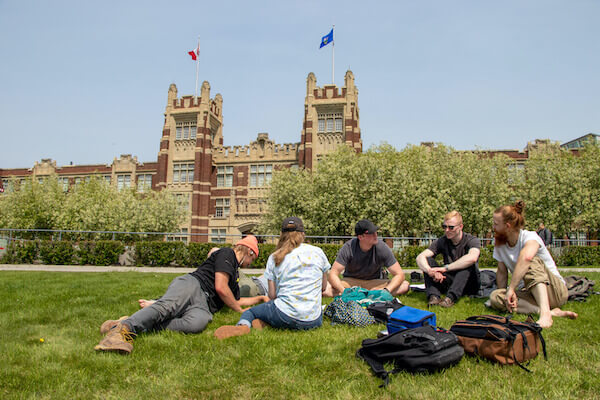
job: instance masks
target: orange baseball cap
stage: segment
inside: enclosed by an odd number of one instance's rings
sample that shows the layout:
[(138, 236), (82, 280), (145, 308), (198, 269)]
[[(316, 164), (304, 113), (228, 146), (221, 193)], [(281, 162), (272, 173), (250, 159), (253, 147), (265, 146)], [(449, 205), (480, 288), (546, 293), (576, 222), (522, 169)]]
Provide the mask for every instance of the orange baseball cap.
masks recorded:
[(259, 252), (258, 246), (258, 242), (255, 236), (251, 235), (249, 235), (238, 241), (235, 245), (241, 245), (245, 246), (249, 248), (258, 256)]

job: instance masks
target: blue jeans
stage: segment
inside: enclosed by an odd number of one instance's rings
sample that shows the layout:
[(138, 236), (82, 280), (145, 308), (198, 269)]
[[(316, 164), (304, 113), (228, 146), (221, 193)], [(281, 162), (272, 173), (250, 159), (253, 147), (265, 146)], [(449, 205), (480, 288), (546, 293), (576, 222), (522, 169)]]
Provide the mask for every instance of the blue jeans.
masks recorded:
[(293, 318), (280, 311), (276, 306), (273, 300), (253, 307), (243, 312), (237, 325), (246, 325), (251, 327), (251, 322), (255, 319), (259, 319), (268, 324), (274, 328), (279, 328), (297, 330), (306, 330), (322, 326), (322, 314), (316, 319), (312, 321), (304, 321)]

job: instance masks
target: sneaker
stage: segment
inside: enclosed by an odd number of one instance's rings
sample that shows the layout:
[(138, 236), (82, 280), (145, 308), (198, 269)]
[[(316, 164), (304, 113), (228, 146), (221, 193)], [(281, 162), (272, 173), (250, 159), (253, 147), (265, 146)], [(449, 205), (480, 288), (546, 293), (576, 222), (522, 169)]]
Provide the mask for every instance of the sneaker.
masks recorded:
[(430, 295), (428, 302), (428, 306), (435, 306), (440, 304), (441, 300), (439, 296), (433, 295), (431, 297)]
[(95, 347), (95, 350), (100, 351), (105, 351), (118, 352), (124, 354), (129, 354), (133, 349), (133, 340), (136, 335), (135, 333), (131, 332), (128, 326), (120, 322), (119, 321)]
[(246, 325), (237, 325), (233, 326), (229, 325), (225, 325), (218, 328), (214, 333), (214, 335), (217, 339), (222, 340), (231, 337), (236, 336), (240, 336), (245, 335), (250, 333), (250, 328)]
[(128, 318), (130, 316), (123, 316), (116, 320), (108, 320), (103, 323), (100, 328), (100, 333), (105, 335), (106, 334), (114, 327), (120, 322)]
[(450, 297), (446, 296), (438, 305), (441, 307), (445, 308), (449, 308), (453, 306), (455, 303)]

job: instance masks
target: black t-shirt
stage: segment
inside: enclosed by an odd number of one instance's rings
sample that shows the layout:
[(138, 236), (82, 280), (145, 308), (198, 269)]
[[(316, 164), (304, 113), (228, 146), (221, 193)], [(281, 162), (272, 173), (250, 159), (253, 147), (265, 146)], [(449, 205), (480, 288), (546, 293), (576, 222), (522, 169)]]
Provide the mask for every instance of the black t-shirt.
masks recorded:
[[(471, 248), (481, 249), (481, 244), (479, 239), (467, 233), (463, 232), (463, 236), (460, 242), (456, 246), (445, 236), (440, 237), (431, 244), (429, 248), (434, 254), (434, 258), (438, 254), (443, 254), (444, 264), (449, 264), (457, 260), (468, 253)], [(478, 268), (478, 261), (473, 265)]]
[(211, 313), (214, 313), (223, 307), (224, 303), (217, 293), (215, 287), (215, 272), (223, 272), (229, 275), (229, 281), (228, 285), (232, 292), (236, 300), (240, 300), (239, 279), (239, 275), (238, 271), (239, 265), (233, 249), (229, 248), (222, 248), (215, 252), (195, 271), (190, 274), (199, 280), (201, 287), (207, 294), (208, 305)]
[(395, 264), (396, 260), (392, 251), (381, 239), (367, 252), (363, 252), (360, 247), (358, 238), (353, 238), (344, 244), (338, 253), (336, 259), (337, 262), (345, 267), (344, 273), (344, 277), (366, 280), (379, 279), (383, 278), (382, 273), (382, 267), (389, 267)]

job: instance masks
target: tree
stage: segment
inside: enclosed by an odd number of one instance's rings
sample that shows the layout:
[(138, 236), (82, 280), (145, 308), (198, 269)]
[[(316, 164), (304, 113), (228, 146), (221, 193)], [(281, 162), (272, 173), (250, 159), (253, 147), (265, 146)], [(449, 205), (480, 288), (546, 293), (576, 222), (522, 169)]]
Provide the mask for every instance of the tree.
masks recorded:
[(26, 180), (22, 185), (16, 185), (15, 190), (0, 197), (1, 227), (12, 228), (99, 231), (155, 232), (174, 232), (185, 216), (185, 211), (181, 210), (175, 197), (168, 191), (144, 193), (137, 193), (134, 188), (119, 191), (99, 177), (93, 177), (87, 181), (73, 186), (69, 192), (65, 193), (54, 175), (39, 182), (35, 180)]

